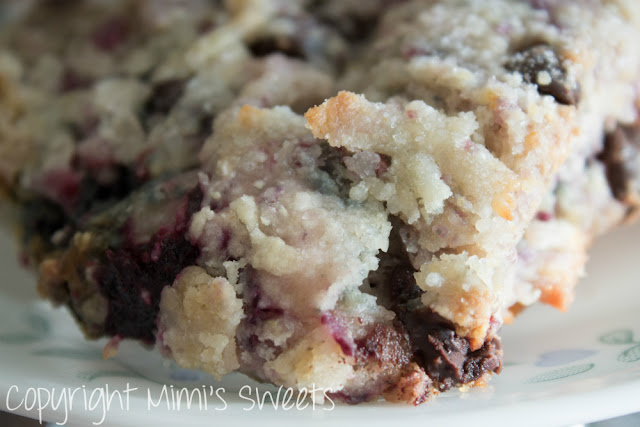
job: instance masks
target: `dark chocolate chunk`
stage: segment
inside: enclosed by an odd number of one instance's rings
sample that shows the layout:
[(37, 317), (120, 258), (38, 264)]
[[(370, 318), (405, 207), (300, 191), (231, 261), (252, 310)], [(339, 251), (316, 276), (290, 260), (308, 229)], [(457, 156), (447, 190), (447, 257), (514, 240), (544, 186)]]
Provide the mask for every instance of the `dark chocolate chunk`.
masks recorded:
[(488, 339), (480, 349), (471, 352), (468, 339), (457, 336), (453, 323), (425, 307), (418, 309), (399, 311), (399, 316), (410, 337), (414, 352), (414, 359), (437, 385), (441, 392), (452, 387), (472, 382), (480, 378), (487, 372), (500, 372), (503, 354), (501, 344), (497, 337)]
[(637, 192), (636, 188), (640, 187), (639, 183), (640, 179), (640, 125), (632, 126), (620, 126), (610, 133), (605, 136), (604, 147), (598, 158), (606, 166), (606, 173), (609, 185), (614, 196), (618, 200), (627, 203), (632, 203), (639, 198)]
[(249, 43), (248, 47), (252, 54), (257, 57), (264, 57), (276, 53), (280, 53), (293, 58), (305, 59), (305, 55), (299, 40), (288, 37), (268, 36), (259, 38)]
[(568, 81), (566, 71), (553, 47), (547, 44), (538, 44), (515, 53), (511, 59), (505, 64), (505, 68), (510, 71), (520, 73), (526, 82), (537, 85), (540, 94), (553, 96), (558, 103), (566, 105), (576, 105), (579, 101), (580, 95), (580, 91), (578, 86), (571, 85)]
[(400, 260), (388, 278), (391, 298), (393, 302), (392, 308), (409, 336), (413, 354), (413, 360), (419, 364), (440, 390), (444, 391), (452, 387), (473, 382), (489, 372), (500, 372), (503, 354), (500, 341), (497, 337), (489, 338), (479, 350), (471, 351), (468, 339), (456, 335), (454, 324), (423, 305), (419, 300), (422, 290), (417, 286), (414, 276), (415, 271), (407, 258)]
[(390, 277), (391, 297), (396, 305), (404, 305), (410, 301), (417, 298), (422, 294), (422, 290), (417, 285), (414, 277), (415, 269), (408, 263), (398, 265), (393, 269)]
[(249, 37), (246, 41), (248, 50), (256, 57), (264, 57), (276, 54), (280, 54), (295, 59), (302, 59), (318, 68), (328, 70), (338, 66), (343, 61), (345, 53), (345, 47), (336, 32), (326, 26), (315, 17), (308, 14), (304, 13), (294, 16), (283, 16), (291, 27), (285, 32), (267, 30), (263, 33)]
[[(412, 350), (408, 334), (398, 320), (385, 324), (379, 323), (372, 326), (354, 340), (346, 325), (340, 323), (341, 318), (330, 315), (328, 320), (324, 315), (323, 324), (328, 327), (333, 337), (342, 348), (345, 354), (355, 358), (354, 370), (361, 373), (368, 379), (364, 383), (352, 384), (343, 389), (336, 397), (345, 402), (353, 404), (374, 400), (391, 386), (393, 388), (403, 375), (408, 374), (408, 366), (411, 362), (412, 356)], [(425, 374), (421, 380), (429, 382)], [(424, 386), (423, 390), (427, 390), (429, 386)], [(414, 400), (422, 397), (417, 395)]]
[(366, 335), (355, 342), (356, 346), (356, 358), (360, 363), (364, 361), (371, 360), (390, 369), (395, 366), (405, 365), (409, 363), (410, 359), (410, 354), (409, 337), (401, 324), (390, 326), (391, 325), (376, 324), (374, 328)]
[(359, 371), (367, 371), (372, 373), (369, 381), (362, 385), (349, 387), (334, 395), (339, 399), (351, 405), (374, 400), (391, 385), (400, 380), (404, 368), (411, 362), (411, 349), (408, 336), (399, 322), (389, 325), (377, 324), (362, 337), (355, 341), (355, 361), (354, 370)]

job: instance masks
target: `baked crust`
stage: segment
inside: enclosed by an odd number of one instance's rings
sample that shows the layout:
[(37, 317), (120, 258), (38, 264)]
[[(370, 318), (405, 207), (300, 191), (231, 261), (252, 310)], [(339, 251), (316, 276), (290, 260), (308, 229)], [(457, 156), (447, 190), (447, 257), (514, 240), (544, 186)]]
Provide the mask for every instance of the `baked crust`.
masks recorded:
[(236, 370), (282, 386), (330, 390), (328, 395), (352, 404), (377, 398), (418, 405), (453, 387), (483, 386), (502, 366), (501, 325), (538, 300), (566, 311), (595, 236), (637, 216), (640, 204), (640, 147), (638, 113), (640, 7), (632, 0), (580, 2), (382, 0), (317, 2), (273, 0), (190, 1), (62, 1), (39, 1), (0, 33), (0, 195), (14, 205), (28, 262), (39, 272), (39, 293), (56, 304), (66, 304), (88, 337), (111, 336), (105, 355), (111, 357), (124, 337), (153, 344), (183, 367), (200, 369), (219, 377)]

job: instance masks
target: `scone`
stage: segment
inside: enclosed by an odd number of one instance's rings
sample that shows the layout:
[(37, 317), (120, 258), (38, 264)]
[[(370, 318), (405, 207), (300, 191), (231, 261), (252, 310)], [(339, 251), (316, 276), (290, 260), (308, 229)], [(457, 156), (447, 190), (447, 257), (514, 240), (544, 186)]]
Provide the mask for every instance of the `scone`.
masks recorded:
[(594, 237), (635, 216), (640, 205), (640, 48), (640, 4), (632, 0), (572, 1), (459, 0), (371, 1), (236, 0), (41, 1), (6, 25), (0, 39), (0, 190), (13, 209), (28, 264), (39, 272), (39, 291), (54, 303), (66, 305), (88, 337), (112, 336), (104, 355), (111, 356), (122, 338), (152, 344), (183, 367), (203, 370), (218, 378), (237, 370), (258, 379), (352, 403), (378, 399), (419, 404), (452, 387), (482, 386), (502, 365), (501, 326), (537, 300), (567, 310)]

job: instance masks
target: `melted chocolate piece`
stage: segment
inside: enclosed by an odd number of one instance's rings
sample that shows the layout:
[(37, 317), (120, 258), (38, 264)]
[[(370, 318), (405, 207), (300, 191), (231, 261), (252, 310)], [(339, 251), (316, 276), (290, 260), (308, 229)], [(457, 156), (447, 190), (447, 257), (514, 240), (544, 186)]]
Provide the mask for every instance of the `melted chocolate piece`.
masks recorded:
[(390, 276), (390, 292), (394, 305), (393, 309), (409, 335), (413, 353), (413, 360), (419, 364), (436, 384), (440, 391), (444, 391), (452, 387), (472, 382), (480, 378), (487, 372), (500, 372), (503, 353), (500, 340), (496, 337), (487, 340), (481, 349), (471, 351), (468, 339), (457, 335), (453, 323), (424, 306), (418, 299), (422, 292), (415, 281), (413, 268), (407, 260), (393, 269)]
[(574, 105), (579, 102), (580, 94), (579, 88), (570, 85), (567, 79), (566, 71), (562, 65), (561, 61), (552, 46), (545, 44), (538, 44), (520, 51), (515, 54), (505, 65), (506, 70), (520, 73), (526, 82), (537, 85), (539, 93), (543, 95), (549, 95), (555, 98), (558, 103), (566, 105)]
[(332, 325), (323, 317), (323, 324), (328, 327), (333, 337), (340, 346), (345, 354), (355, 358), (354, 370), (358, 372), (366, 372), (370, 375), (368, 381), (346, 388), (335, 394), (335, 397), (349, 404), (355, 404), (376, 399), (384, 392), (401, 380), (411, 360), (412, 350), (409, 337), (402, 324), (398, 321), (388, 324), (379, 323), (371, 326), (365, 334), (354, 340), (350, 334), (345, 334), (347, 327), (339, 324), (339, 318), (333, 317), (338, 324)]
[(390, 368), (394, 366), (405, 365), (410, 362), (410, 350), (409, 337), (401, 324), (395, 324), (391, 326), (380, 324), (376, 324), (369, 333), (362, 338), (355, 341), (356, 347), (355, 357), (358, 362), (373, 361), (382, 366), (387, 366)]
[(613, 194), (616, 199), (625, 203), (633, 204), (633, 198), (638, 199), (634, 186), (640, 179), (640, 170), (637, 169), (640, 162), (640, 125), (633, 126), (620, 126), (610, 133), (605, 136), (604, 151), (597, 157), (606, 166), (606, 173), (609, 185)]
[(401, 316), (403, 323), (409, 334), (414, 350), (414, 357), (418, 364), (423, 367), (431, 379), (437, 383), (440, 391), (444, 391), (454, 386), (470, 383), (478, 379), (488, 372), (499, 372), (502, 364), (502, 348), (499, 339), (495, 338), (486, 341), (481, 349), (470, 351), (468, 339), (457, 336), (453, 323), (427, 308), (405, 311)]
[(417, 286), (414, 275), (415, 271), (407, 259), (405, 264), (401, 264), (393, 268), (390, 277), (390, 291), (392, 299), (397, 307), (404, 307), (409, 301), (417, 299), (422, 295), (423, 291)]
[(299, 40), (287, 37), (267, 36), (265, 37), (259, 38), (251, 42), (248, 47), (252, 54), (257, 57), (264, 57), (276, 53), (281, 53), (289, 57), (302, 59), (306, 58), (304, 52)]
[(315, 17), (308, 14), (304, 13), (294, 16), (285, 16), (292, 28), (285, 34), (267, 29), (265, 33), (247, 39), (247, 47), (254, 56), (259, 58), (278, 53), (294, 59), (302, 59), (311, 64), (323, 68), (335, 68), (343, 61), (344, 49), (339, 41), (339, 36)]

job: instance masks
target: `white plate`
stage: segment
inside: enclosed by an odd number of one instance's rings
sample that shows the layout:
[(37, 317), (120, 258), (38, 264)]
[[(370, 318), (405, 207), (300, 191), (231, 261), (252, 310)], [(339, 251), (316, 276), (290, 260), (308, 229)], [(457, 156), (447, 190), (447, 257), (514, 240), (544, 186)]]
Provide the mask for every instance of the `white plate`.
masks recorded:
[[(568, 314), (559, 313), (547, 307), (537, 306), (523, 313), (513, 325), (504, 327), (505, 366), (502, 374), (494, 378), (488, 387), (463, 393), (451, 392), (416, 408), (379, 402), (356, 406), (342, 405), (300, 409), (275, 409), (264, 392), (277, 390), (260, 385), (260, 397), (268, 399), (262, 409), (256, 404), (255, 383), (240, 375), (232, 375), (219, 382), (197, 373), (180, 369), (134, 343), (123, 343), (116, 359), (102, 360), (101, 351), (105, 341), (86, 342), (65, 310), (53, 308), (35, 298), (35, 279), (17, 266), (15, 253), (5, 234), (0, 235), (0, 269), (2, 280), (0, 291), (0, 409), (38, 418), (38, 406), (31, 408), (40, 387), (43, 420), (65, 422), (69, 425), (99, 424), (104, 415), (103, 425), (137, 426), (142, 425), (230, 425), (252, 425), (257, 421), (262, 426), (292, 424), (309, 426), (329, 422), (339, 425), (365, 425), (372, 426), (411, 422), (442, 426), (466, 423), (476, 426), (566, 425), (618, 416), (640, 410), (640, 226), (620, 229), (599, 241), (593, 250), (587, 276), (579, 286), (576, 302)], [(172, 404), (171, 393), (184, 389), (206, 390), (206, 408), (195, 399), (188, 410), (184, 398), (179, 409)], [(54, 400), (76, 388), (72, 409), (63, 401), (55, 410), (46, 395), (53, 392)], [(149, 408), (149, 395), (154, 403), (161, 399), (162, 384), (173, 384), (166, 388), (168, 398), (160, 406)], [(112, 396), (111, 406), (105, 411), (101, 394)], [(254, 392), (249, 396), (245, 386), (242, 400), (238, 393), (245, 384)], [(125, 391), (128, 385), (136, 390), (129, 393), (128, 406)], [(122, 396), (122, 406), (116, 392)]]

